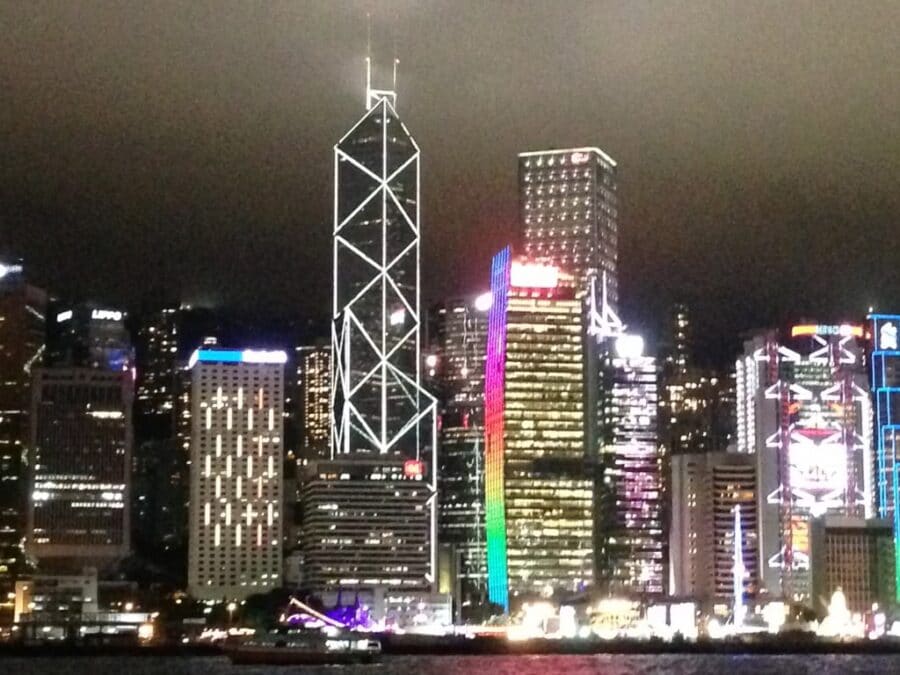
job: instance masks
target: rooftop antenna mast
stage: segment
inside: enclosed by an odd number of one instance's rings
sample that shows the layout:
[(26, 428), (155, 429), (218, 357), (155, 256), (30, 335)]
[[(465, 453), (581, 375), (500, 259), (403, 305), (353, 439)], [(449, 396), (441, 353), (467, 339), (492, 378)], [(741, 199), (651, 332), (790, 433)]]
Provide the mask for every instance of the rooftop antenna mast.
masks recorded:
[(366, 67), (366, 110), (370, 110), (384, 98), (395, 109), (397, 100), (396, 91), (397, 67), (400, 60), (396, 58), (396, 33), (395, 36), (395, 56), (393, 60), (393, 89), (376, 89), (372, 87), (372, 47), (371, 42), (372, 24), (371, 13), (367, 13), (367, 44)]
[[(393, 64), (392, 91), (396, 93), (397, 89), (397, 77), (399, 61), (397, 45), (398, 42), (397, 37), (397, 25), (398, 21), (396, 12), (395, 10), (394, 21), (392, 26), (393, 32)], [(396, 105), (396, 97), (395, 99), (395, 107)]]

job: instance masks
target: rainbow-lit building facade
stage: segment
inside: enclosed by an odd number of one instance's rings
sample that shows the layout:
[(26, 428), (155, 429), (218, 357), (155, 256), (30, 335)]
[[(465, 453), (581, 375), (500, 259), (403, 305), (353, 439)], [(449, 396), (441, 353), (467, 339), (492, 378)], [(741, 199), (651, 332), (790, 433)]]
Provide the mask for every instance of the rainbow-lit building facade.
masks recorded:
[(508, 247), (494, 256), (491, 280), (492, 302), (489, 317), (485, 371), (485, 498), (489, 600), (508, 610), (512, 599), (581, 591), (593, 581), (592, 525), (593, 483), (585, 465), (584, 444), (582, 302), (576, 299), (574, 278), (554, 266), (514, 257)]
[(872, 351), (870, 355), (871, 373), (871, 388), (874, 401), (874, 433), (876, 464), (876, 508), (878, 517), (892, 519), (895, 554), (895, 587), (900, 594), (900, 566), (896, 561), (900, 560), (900, 509), (895, 508), (900, 498), (900, 464), (897, 459), (900, 448), (900, 351), (898, 341), (898, 327), (900, 323), (900, 315), (869, 315)]

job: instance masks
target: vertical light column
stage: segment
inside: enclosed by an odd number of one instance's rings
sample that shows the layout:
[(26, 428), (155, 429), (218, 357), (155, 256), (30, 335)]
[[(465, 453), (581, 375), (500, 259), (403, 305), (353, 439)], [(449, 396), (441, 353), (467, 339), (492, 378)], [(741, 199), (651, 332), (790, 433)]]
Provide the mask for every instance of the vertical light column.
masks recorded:
[(491, 602), (502, 606), (506, 612), (509, 608), (508, 584), (507, 545), (504, 487), (504, 451), (505, 362), (506, 348), (507, 308), (510, 276), (511, 252), (508, 246), (493, 258), (491, 281), (492, 304), (490, 308), (485, 369), (485, 506), (488, 572), (488, 595)]
[(897, 328), (900, 324), (900, 315), (870, 315), (873, 350), (871, 356), (871, 393), (874, 398), (875, 420), (874, 436), (877, 471), (876, 479), (877, 515), (881, 518), (890, 518), (893, 524), (895, 595), (900, 602), (900, 510), (896, 507), (900, 499), (900, 466), (896, 461), (898, 449), (897, 439), (900, 435), (900, 351), (897, 336)]

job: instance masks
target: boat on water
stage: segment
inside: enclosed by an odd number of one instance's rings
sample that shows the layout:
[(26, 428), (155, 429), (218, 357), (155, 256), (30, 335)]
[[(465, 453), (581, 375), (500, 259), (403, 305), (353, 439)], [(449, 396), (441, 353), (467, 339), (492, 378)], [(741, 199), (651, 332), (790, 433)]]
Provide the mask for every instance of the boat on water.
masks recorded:
[(226, 643), (225, 650), (233, 663), (241, 665), (321, 665), (370, 663), (378, 659), (381, 653), (381, 643), (377, 640), (346, 633), (331, 636), (318, 631), (300, 630), (294, 631), (262, 632)]

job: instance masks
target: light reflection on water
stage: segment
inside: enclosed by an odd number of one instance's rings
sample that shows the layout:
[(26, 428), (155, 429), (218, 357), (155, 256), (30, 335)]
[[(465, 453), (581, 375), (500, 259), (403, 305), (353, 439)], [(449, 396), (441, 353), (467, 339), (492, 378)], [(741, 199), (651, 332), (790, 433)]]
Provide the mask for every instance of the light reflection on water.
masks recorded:
[(848, 673), (900, 673), (900, 654), (892, 656), (806, 655), (787, 656), (729, 655), (609, 655), (575, 656), (420, 656), (384, 657), (379, 663), (366, 666), (293, 667), (260, 667), (234, 666), (225, 658), (174, 657), (11, 658), (0, 658), (0, 674), (5, 675), (264, 675), (338, 675), (359, 673), (363, 675), (567, 675), (688, 675), (761, 675), (787, 673), (791, 675), (832, 675)]

